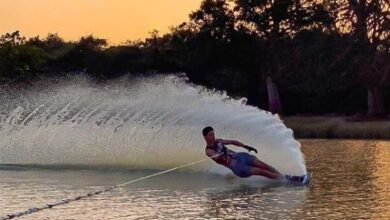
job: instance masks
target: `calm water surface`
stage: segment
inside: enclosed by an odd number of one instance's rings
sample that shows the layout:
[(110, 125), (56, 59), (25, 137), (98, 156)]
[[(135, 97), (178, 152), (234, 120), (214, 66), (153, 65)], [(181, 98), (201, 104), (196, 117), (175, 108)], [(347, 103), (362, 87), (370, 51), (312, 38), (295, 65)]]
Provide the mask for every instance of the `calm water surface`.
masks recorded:
[[(303, 140), (302, 143), (308, 169), (314, 174), (310, 187), (294, 187), (267, 181), (251, 184), (243, 183), (242, 181), (211, 174), (184, 172), (169, 173), (93, 197), (26, 216), (19, 219), (254, 219), (390, 219), (390, 142), (382, 141), (363, 141)], [(0, 219), (6, 215), (49, 203), (72, 197), (147, 175), (157, 171), (139, 171), (107, 169), (68, 169), (9, 166), (0, 165)]]

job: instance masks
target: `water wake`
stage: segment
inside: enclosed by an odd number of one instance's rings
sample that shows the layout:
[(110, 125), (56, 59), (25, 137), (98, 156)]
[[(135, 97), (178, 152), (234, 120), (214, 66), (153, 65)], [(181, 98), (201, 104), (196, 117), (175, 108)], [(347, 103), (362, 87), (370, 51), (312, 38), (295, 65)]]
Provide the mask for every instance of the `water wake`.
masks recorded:
[[(305, 166), (299, 143), (293, 137), (292, 130), (288, 129), (276, 115), (245, 105), (245, 99), (238, 100), (230, 98), (226, 94), (213, 91), (186, 83), (184, 78), (170, 75), (136, 79), (127, 77), (102, 85), (96, 84), (83, 75), (49, 82), (45, 81), (38, 82), (29, 89), (0, 88), (0, 164), (7, 164), (76, 165), (118, 166), (139, 169), (164, 169), (204, 158), (204, 143), (201, 133), (202, 128), (209, 125), (213, 126), (218, 137), (229, 139), (237, 139), (249, 145), (256, 147), (259, 151), (258, 157), (284, 173), (299, 174), (305, 173)], [(191, 168), (198, 171), (227, 172), (211, 162)], [(231, 147), (238, 151), (243, 149)]]

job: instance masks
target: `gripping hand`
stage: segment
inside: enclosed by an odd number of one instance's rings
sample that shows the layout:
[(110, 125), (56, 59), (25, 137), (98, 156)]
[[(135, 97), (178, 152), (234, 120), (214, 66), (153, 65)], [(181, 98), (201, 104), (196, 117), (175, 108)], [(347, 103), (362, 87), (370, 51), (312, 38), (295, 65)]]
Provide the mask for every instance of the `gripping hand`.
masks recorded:
[(248, 150), (248, 152), (254, 151), (257, 155), (258, 151), (256, 149), (250, 146), (245, 145), (244, 148)]

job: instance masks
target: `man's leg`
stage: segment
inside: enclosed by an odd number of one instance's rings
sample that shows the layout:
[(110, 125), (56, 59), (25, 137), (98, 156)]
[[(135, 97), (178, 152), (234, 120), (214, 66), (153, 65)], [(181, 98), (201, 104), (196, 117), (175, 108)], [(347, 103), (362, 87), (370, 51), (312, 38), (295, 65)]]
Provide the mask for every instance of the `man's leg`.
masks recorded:
[(284, 178), (282, 174), (273, 172), (269, 170), (255, 167), (252, 167), (250, 171), (252, 175), (264, 176), (265, 177), (272, 179), (280, 179)]
[(281, 175), (281, 173), (271, 166), (261, 161), (256, 157), (252, 155), (253, 157), (253, 164), (255, 167), (270, 171), (270, 172)]

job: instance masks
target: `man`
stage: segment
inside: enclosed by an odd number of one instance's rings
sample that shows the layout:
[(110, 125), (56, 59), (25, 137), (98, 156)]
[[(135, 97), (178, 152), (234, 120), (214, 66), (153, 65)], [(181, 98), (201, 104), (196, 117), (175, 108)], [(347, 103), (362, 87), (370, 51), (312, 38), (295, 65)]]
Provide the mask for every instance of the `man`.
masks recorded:
[(250, 152), (253, 151), (257, 154), (257, 150), (254, 148), (246, 145), (236, 140), (230, 140), (216, 139), (215, 136), (214, 129), (211, 127), (205, 127), (202, 132), (202, 133), (207, 145), (206, 148), (206, 155), (211, 158), (217, 163), (222, 165), (232, 170), (234, 174), (240, 177), (244, 178), (249, 177), (253, 175), (263, 176), (271, 179), (282, 180), (287, 180), (293, 183), (301, 184), (305, 185), (308, 184), (310, 179), (308, 175), (299, 176), (283, 175), (273, 167), (261, 161), (256, 157), (247, 153), (243, 152), (235, 152), (224, 146), (227, 145), (233, 145), (245, 148)]

